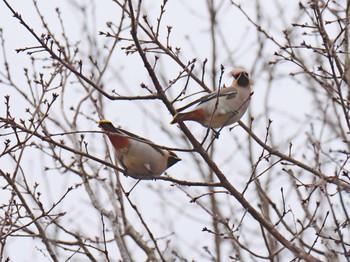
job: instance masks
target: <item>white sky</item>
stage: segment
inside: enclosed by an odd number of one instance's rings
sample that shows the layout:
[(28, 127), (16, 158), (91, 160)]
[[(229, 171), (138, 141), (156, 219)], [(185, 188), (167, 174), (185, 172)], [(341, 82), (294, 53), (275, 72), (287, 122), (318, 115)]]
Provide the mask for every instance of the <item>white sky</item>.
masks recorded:
[[(158, 238), (176, 231), (171, 244), (178, 245), (188, 259), (204, 260), (196, 255), (191, 256), (191, 250), (207, 245), (211, 248), (212, 243), (207, 243), (206, 236), (201, 230), (204, 226), (210, 226), (209, 216), (194, 204), (189, 203), (189, 198), (180, 190), (166, 182), (142, 182), (134, 192), (132, 198)], [(234, 67), (256, 68), (252, 77), (254, 81), (254, 94), (250, 109), (252, 115), (256, 120), (253, 131), (263, 139), (267, 120), (263, 115), (268, 87), (267, 82), (267, 64), (253, 64), (257, 46), (252, 45), (256, 40), (256, 34), (254, 29), (236, 8), (224, 0), (219, 19), (220, 30), (226, 35), (227, 44), (235, 51), (230, 59), (219, 42), (217, 70), (223, 63), (227, 73)], [(311, 99), (304, 86), (299, 86), (293, 79), (284, 76), (291, 72), (300, 70), (289, 63), (277, 65), (276, 72), (282, 79), (273, 83), (267, 102), (270, 110), (269, 118), (273, 120), (272, 130), (274, 142), (286, 153), (289, 143), (289, 138), (299, 132), (304, 132), (303, 126), (308, 122), (307, 114), (312, 112)], [(197, 71), (203, 59), (212, 57), (208, 27), (208, 15), (204, 1), (182, 1), (168, 1), (161, 36), (165, 40), (166, 25), (173, 26), (171, 40), (173, 47), (181, 45), (181, 57), (185, 61), (197, 57)], [(181, 133), (176, 125), (170, 126), (171, 115), (156, 102), (142, 101), (106, 102), (106, 117), (115, 123), (135, 133), (167, 146), (182, 146), (183, 142), (177, 138)], [(129, 95), (139, 93), (139, 85), (143, 82), (152, 87), (151, 82), (137, 54), (126, 56), (120, 45), (110, 65), (112, 69), (103, 80), (107, 91), (115, 89), (118, 93)], [(6, 53), (16, 84), (26, 86), (22, 68), (30, 66), (30, 58), (24, 53), (16, 54), (15, 49), (37, 44), (31, 35), (11, 15), (4, 3), (0, 3), (1, 15), (0, 23), (6, 42)], [(219, 140), (215, 141), (216, 152), (214, 158), (225, 173), (234, 174), (230, 179), (239, 190), (243, 189), (249, 177), (245, 176), (250, 168), (245, 155), (231, 150), (236, 149), (237, 141), (244, 145), (248, 135), (240, 128), (235, 128), (231, 133), (227, 129), (223, 130)], [(30, 182), (39, 181), (41, 190), (49, 205), (60, 197), (68, 187), (80, 182), (77, 176), (68, 177), (51, 172), (43, 172), (43, 167), (51, 163), (40, 163), (42, 158), (48, 160), (36, 150), (28, 149), (25, 154), (24, 170), (31, 175)], [(90, 228), (91, 238), (101, 230), (99, 216), (90, 206), (85, 190), (81, 187), (69, 193), (63, 204), (65, 211), (69, 211), (64, 219), (72, 225), (72, 229), (86, 232), (86, 225), (98, 225)], [(56, 6), (60, 8), (65, 24), (66, 32), (72, 42), (81, 41), (81, 20), (86, 18), (81, 16), (70, 1), (38, 0), (39, 7), (57, 36), (61, 32), (55, 11)], [(99, 46), (112, 43), (103, 36), (98, 36), (99, 31), (107, 31), (106, 21), (118, 21), (119, 9), (112, 1), (102, 1), (79, 1), (84, 4), (91, 2), (96, 10), (95, 20), (89, 21), (93, 26), (89, 29), (95, 34)], [(6, 254), (14, 261), (49, 261), (39, 252), (33, 252), (32, 239), (14, 239), (9, 242)], [(265, 16), (263, 26), (283, 43), (281, 31), (285, 25), (276, 22), (280, 14), (274, 1), (264, 1), (261, 7)], [(193, 180), (200, 179), (191, 157), (184, 153), (178, 153), (184, 159), (167, 172), (176, 178)], [(31, 1), (10, 1), (12, 6), (39, 35), (43, 31)], [(27, 117), (23, 100), (11, 88), (0, 84), (0, 109), (4, 110), (4, 95), (11, 94), (11, 111), (16, 118)], [(159, 71), (163, 72), (168, 79), (174, 79), (181, 69), (166, 58), (161, 58)], [(159, 11), (160, 1), (148, 1), (143, 1), (143, 5), (150, 21), (154, 23)], [(279, 173), (271, 186), (271, 194), (280, 199), (280, 187), (288, 180), (285, 174)], [(281, 1), (286, 11), (286, 24), (292, 23), (294, 10), (298, 7), (298, 1)], [(267, 39), (264, 61), (274, 60), (276, 48)], [(103, 157), (104, 144), (95, 142), (96, 136), (87, 136), (91, 146)], [(187, 123), (199, 139), (204, 136), (205, 129), (195, 123)], [(178, 208), (169, 208), (159, 199), (160, 195), (148, 189), (154, 187), (163, 191), (165, 202)], [(10, 173), (14, 164), (8, 159), (0, 159), (0, 165)], [(233, 199), (231, 209), (224, 210), (225, 213), (242, 212), (242, 207)], [(249, 1), (240, 1), (250, 14), (254, 16), (254, 5)], [(160, 131), (159, 126), (152, 121), (144, 121), (148, 116), (159, 120), (166, 132)], [(86, 62), (89, 50), (83, 49), (88, 45), (82, 41), (81, 55)], [(122, 177), (125, 188), (130, 188), (135, 181)], [(74, 96), (66, 96), (67, 109), (70, 104), (74, 105), (76, 101)], [(204, 189), (186, 188), (194, 197)], [(163, 225), (160, 219), (164, 215), (174, 223)], [(91, 122), (82, 130), (99, 130)], [(227, 86), (232, 81), (226, 73), (223, 80)], [(191, 92), (199, 89), (193, 80), (190, 86)], [(305, 143), (303, 139), (293, 142), (297, 148)], [(248, 192), (248, 196), (254, 204), (254, 192)], [(130, 210), (130, 220), (137, 220), (134, 213)], [(79, 84), (72, 84), (73, 89), (79, 91)], [(299, 119), (298, 123), (294, 122), (292, 127), (290, 119)], [(219, 200), (226, 201), (226, 196), (219, 196)], [(41, 243), (35, 242), (36, 247), (42, 248)], [(117, 252), (112, 245), (110, 253)], [(136, 229), (143, 229), (140, 225), (136, 223)], [(248, 124), (247, 115), (242, 119)], [(207, 77), (208, 85), (210, 77), (209, 71)], [(232, 154), (232, 159), (224, 157)], [(1, 64), (4, 59), (0, 53)], [(176, 88), (182, 88), (180, 82)], [(101, 193), (102, 198), (107, 196)]]

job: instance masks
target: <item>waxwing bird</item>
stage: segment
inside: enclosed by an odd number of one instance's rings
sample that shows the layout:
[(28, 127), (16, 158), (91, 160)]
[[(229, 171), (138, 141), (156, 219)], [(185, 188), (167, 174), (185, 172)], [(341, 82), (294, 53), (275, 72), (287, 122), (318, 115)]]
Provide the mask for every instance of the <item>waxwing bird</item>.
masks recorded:
[(126, 174), (136, 179), (153, 179), (159, 176), (167, 169), (176, 163), (181, 160), (175, 153), (161, 148), (150, 141), (115, 127), (113, 125), (109, 120), (100, 120), (98, 123), (100, 127), (107, 135), (116, 152), (116, 156), (120, 164), (125, 170)]
[[(251, 95), (252, 95), (250, 86), (251, 82), (249, 78), (249, 74), (245, 70), (239, 69), (230, 72), (230, 75), (234, 77), (234, 79), (230, 87), (224, 87), (216, 91), (214, 91), (183, 107), (177, 110), (180, 112), (176, 114), (170, 124), (178, 123), (180, 121), (195, 121), (206, 127), (219, 128), (229, 125), (238, 121), (244, 114), (249, 106)], [(182, 113), (181, 111), (195, 104), (199, 104), (191, 111)]]

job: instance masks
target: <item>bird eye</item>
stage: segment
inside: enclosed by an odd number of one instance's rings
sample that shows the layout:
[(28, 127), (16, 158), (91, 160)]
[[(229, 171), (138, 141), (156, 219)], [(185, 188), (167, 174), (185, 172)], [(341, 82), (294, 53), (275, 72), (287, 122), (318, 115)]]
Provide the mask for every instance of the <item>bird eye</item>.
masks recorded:
[(236, 79), (238, 79), (243, 75), (247, 78), (249, 78), (249, 76), (248, 72), (244, 71), (239, 71), (234, 74), (231, 75)]

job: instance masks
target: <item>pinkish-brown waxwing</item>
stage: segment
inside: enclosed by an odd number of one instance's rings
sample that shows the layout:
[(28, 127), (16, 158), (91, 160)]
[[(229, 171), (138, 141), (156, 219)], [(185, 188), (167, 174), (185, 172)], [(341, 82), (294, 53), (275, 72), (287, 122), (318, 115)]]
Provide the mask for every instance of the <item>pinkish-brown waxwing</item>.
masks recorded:
[(107, 134), (116, 152), (117, 158), (120, 164), (125, 170), (126, 174), (136, 179), (153, 179), (158, 177), (167, 169), (176, 163), (181, 160), (175, 153), (161, 148), (150, 141), (135, 135), (131, 136), (130, 133), (114, 127), (112, 123), (108, 120), (100, 120), (98, 123), (100, 128)]
[[(244, 69), (238, 69), (230, 72), (234, 79), (230, 87), (225, 87), (218, 90), (219, 91), (214, 91), (187, 105), (177, 110), (181, 112), (176, 114), (171, 122), (173, 124), (182, 121), (195, 121), (206, 127), (219, 128), (237, 122), (244, 114), (249, 106), (251, 95), (252, 95), (250, 86), (251, 82), (249, 78), (249, 74)], [(181, 111), (197, 103), (199, 104), (191, 111), (182, 113)]]

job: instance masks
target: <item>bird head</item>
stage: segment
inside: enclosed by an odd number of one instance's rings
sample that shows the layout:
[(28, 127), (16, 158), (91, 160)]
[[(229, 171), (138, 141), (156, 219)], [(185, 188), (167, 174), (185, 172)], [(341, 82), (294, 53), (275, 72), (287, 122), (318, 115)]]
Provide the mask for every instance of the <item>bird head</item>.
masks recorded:
[(230, 75), (234, 77), (238, 84), (239, 85), (244, 87), (249, 85), (250, 83), (249, 75), (247, 71), (243, 69), (237, 69), (230, 72)]

